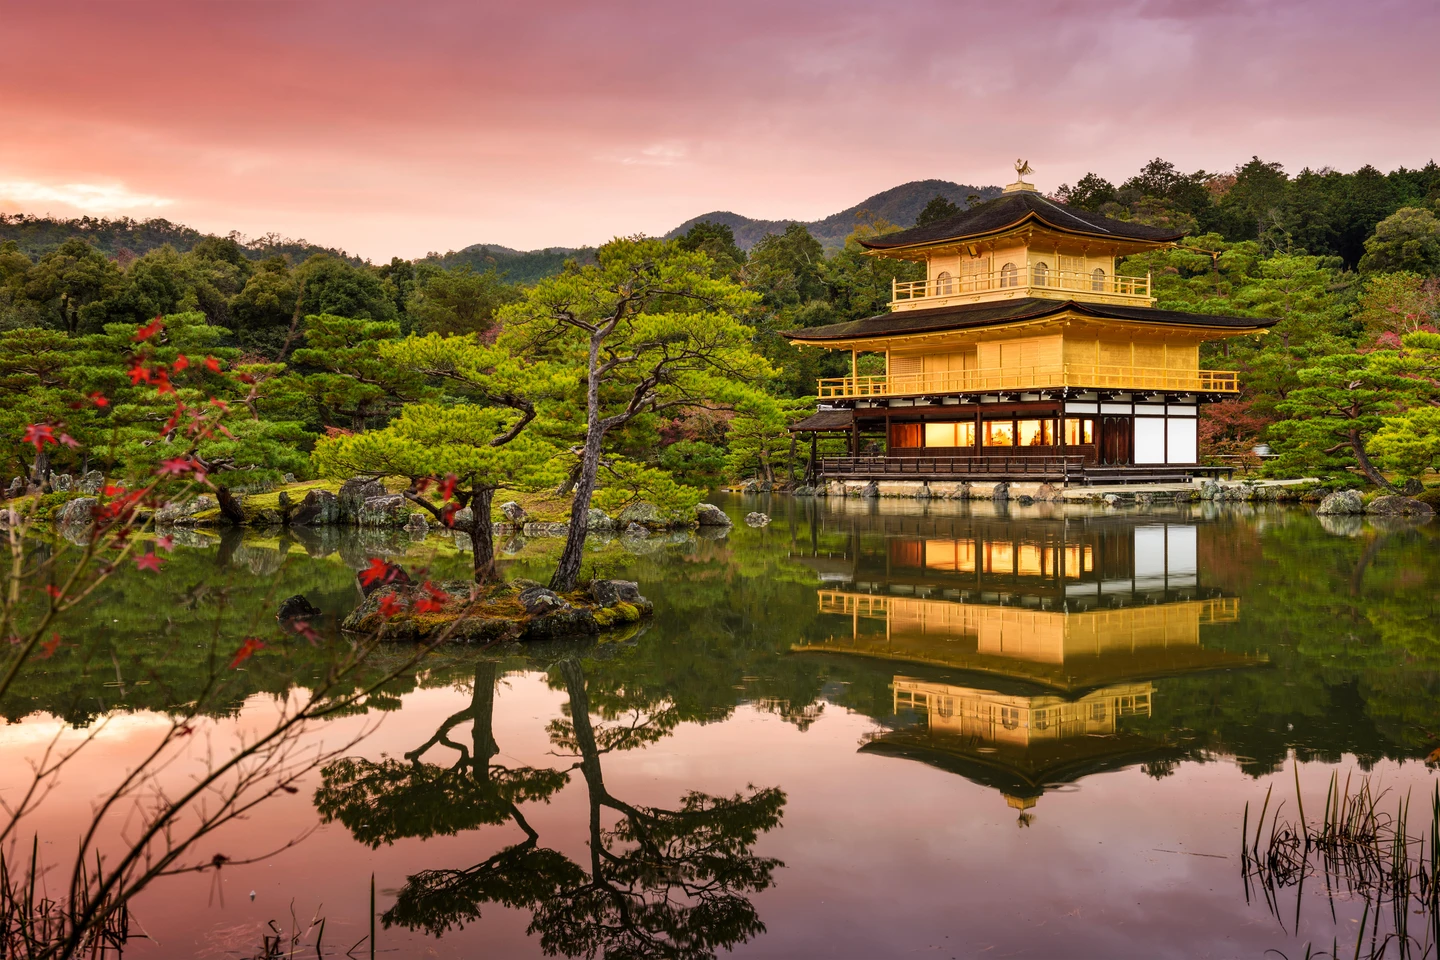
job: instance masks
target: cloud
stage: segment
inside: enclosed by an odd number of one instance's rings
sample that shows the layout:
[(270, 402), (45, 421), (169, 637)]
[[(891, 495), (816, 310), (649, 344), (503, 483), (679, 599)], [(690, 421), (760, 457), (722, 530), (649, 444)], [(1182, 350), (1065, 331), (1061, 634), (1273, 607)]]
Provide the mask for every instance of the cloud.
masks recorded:
[(149, 194), (135, 193), (118, 183), (103, 184), (81, 183), (50, 184), (21, 180), (0, 180), (0, 200), (26, 205), (56, 203), (87, 213), (101, 213), (160, 208), (176, 203), (173, 199)]
[(647, 146), (636, 152), (617, 155), (603, 155), (596, 158), (604, 161), (637, 166), (673, 166), (687, 157), (688, 151), (684, 146), (673, 143), (658, 143)]

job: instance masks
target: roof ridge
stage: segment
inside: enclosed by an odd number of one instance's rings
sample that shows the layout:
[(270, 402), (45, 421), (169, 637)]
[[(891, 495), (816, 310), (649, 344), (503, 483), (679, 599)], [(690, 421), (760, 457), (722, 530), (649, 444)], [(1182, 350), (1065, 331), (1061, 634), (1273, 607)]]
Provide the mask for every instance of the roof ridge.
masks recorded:
[[(1108, 234), (1114, 235), (1112, 231), (1101, 225), (1081, 217), (1065, 206), (1052, 201), (1042, 194), (1036, 193), (1036, 197), (1042, 202), (1058, 210), (1065, 215), (1085, 226), (1102, 231)], [(1100, 219), (1109, 219), (1102, 215)]]

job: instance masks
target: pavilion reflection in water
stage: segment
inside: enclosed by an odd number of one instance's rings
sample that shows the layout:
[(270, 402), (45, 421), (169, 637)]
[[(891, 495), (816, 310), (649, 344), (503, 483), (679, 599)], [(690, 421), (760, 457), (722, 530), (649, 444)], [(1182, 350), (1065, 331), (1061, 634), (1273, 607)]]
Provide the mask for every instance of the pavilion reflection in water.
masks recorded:
[(852, 574), (843, 587), (832, 559), (823, 575), (832, 586), (819, 592), (820, 613), (834, 616), (835, 631), (822, 642), (798, 645), (795, 649), (864, 658), (891, 671), (895, 714), (915, 711), (925, 723), (886, 731), (870, 738), (861, 751), (912, 758), (996, 788), (1018, 809), (1031, 807), (1046, 788), (1105, 770), (1176, 758), (1182, 751), (1161, 738), (1127, 731), (1127, 719), (1150, 717), (1158, 678), (1254, 665), (1263, 658), (1202, 646), (1202, 628), (1238, 621), (1238, 601), (1203, 583), (1197, 563), (1199, 529), (1195, 524), (1063, 517), (1042, 520), (965, 519), (951, 521), (942, 536), (855, 537), (851, 544)]

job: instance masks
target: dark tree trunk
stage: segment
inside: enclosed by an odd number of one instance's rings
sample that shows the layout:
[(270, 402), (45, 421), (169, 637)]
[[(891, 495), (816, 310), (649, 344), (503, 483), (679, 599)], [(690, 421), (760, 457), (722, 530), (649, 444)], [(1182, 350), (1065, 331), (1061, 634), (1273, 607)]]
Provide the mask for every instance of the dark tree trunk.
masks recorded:
[(47, 489), (50, 473), (48, 453), (42, 449), (37, 452), (30, 469), (30, 483), (42, 492)]
[(601, 420), (599, 406), (598, 376), (600, 339), (592, 334), (589, 351), (587, 385), (587, 432), (572, 503), (569, 529), (565, 545), (549, 587), (559, 594), (575, 590), (581, 571), (584, 546), (588, 530), (588, 517), (596, 481), (605, 433), (607, 428)]
[(225, 485), (217, 485), (216, 494), (221, 514), (232, 523), (237, 526), (242, 525), (246, 522), (246, 516), (240, 502)]
[(498, 754), (499, 749), (493, 735), (493, 712), (498, 663), (490, 660), (482, 660), (476, 666), (470, 713), (473, 717), (472, 738), (473, 747), (472, 766), (475, 779), (489, 781), (490, 761)]
[(1362, 473), (1373, 483), (1392, 494), (1396, 492), (1396, 488), (1382, 475), (1369, 459), (1364, 448), (1364, 443), (1358, 429), (1352, 428), (1349, 432), (1348, 437), (1351, 448)]
[(478, 584), (496, 583), (501, 580), (495, 559), (493, 526), (491, 511), (494, 488), (478, 487), (473, 490), (469, 506), (473, 512), (469, 531), (472, 551), (474, 581)]
[(601, 804), (607, 796), (603, 780), (598, 748), (590, 721), (588, 697), (583, 669), (579, 661), (571, 656), (559, 661), (559, 668), (567, 689), (576, 746), (581, 756), (580, 767), (586, 783), (589, 802), (592, 869), (592, 880), (598, 880), (601, 875), (602, 863), (601, 852), (603, 848), (600, 815)]

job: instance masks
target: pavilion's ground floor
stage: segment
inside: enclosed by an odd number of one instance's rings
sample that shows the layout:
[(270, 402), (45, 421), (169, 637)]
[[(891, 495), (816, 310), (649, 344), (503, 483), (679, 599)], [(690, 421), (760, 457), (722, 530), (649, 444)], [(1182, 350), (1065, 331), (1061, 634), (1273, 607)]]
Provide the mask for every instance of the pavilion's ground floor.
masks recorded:
[[(1193, 394), (1149, 395), (1079, 393), (1075, 395), (999, 395), (863, 401), (823, 409), (790, 429), (812, 441), (811, 479), (1026, 480), (1079, 483), (1182, 480), (1216, 470), (1200, 465), (1198, 443), (1199, 407), (1207, 398)], [(824, 436), (844, 439), (844, 451), (837, 455), (833, 441), (820, 453), (817, 440)]]

